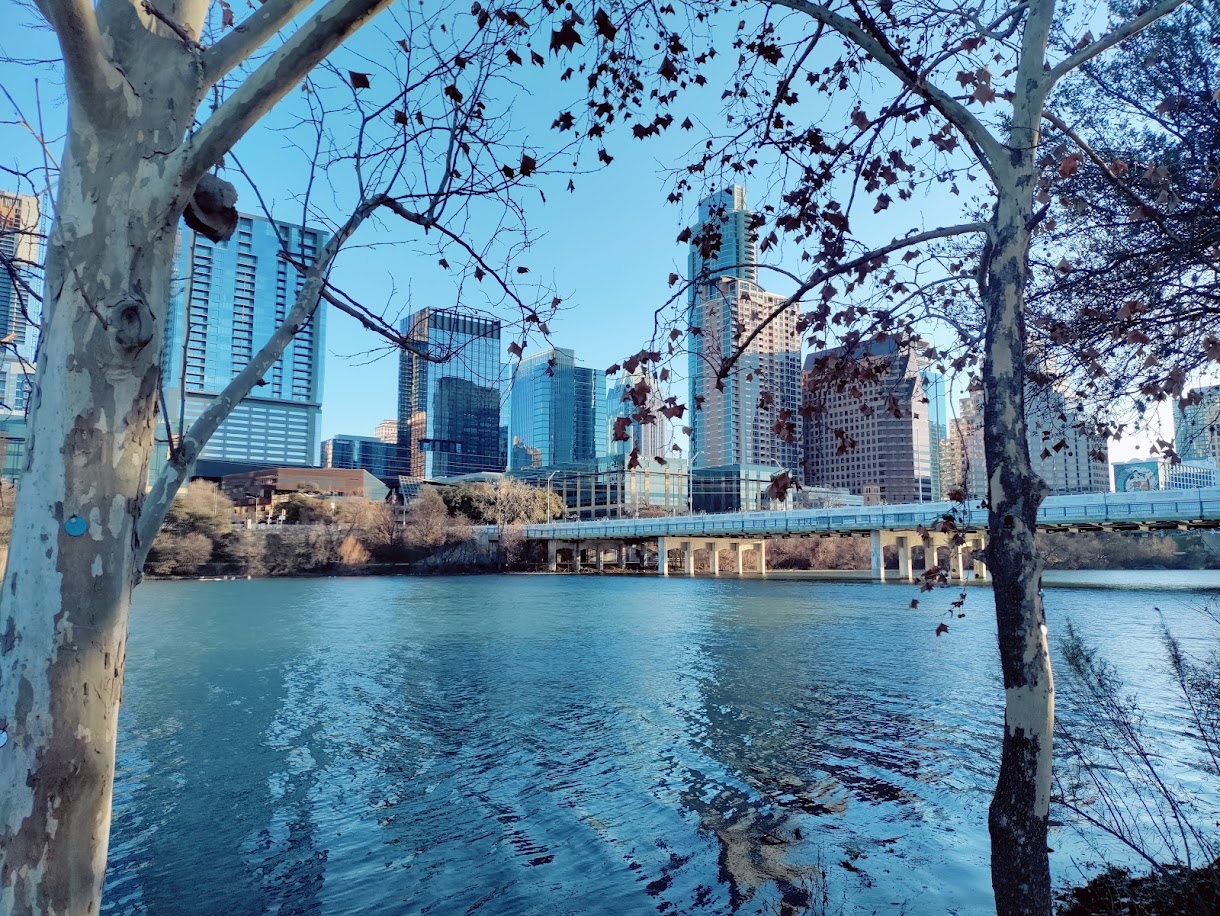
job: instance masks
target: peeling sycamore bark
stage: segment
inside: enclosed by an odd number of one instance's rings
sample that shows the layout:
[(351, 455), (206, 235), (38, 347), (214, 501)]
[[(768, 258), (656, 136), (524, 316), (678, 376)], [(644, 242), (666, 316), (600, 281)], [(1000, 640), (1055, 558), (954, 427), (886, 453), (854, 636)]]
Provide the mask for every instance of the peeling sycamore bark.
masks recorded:
[[(0, 914), (95, 913), (99, 911), (108, 840), (117, 718), (122, 686), (130, 598), (142, 559), (185, 472), (182, 468), (145, 500), (161, 371), (159, 362), (179, 217), (200, 178), (241, 135), (338, 43), (384, 6), (389, 0), (332, 0), (284, 42), (194, 134), (189, 133), (198, 107), (212, 85), (309, 4), (303, 0), (270, 0), (228, 37), (206, 52), (197, 42), (208, 0), (158, 0), (159, 19), (129, 0), (45, 0), (39, 6), (58, 34), (64, 56), (69, 102), (69, 128), (47, 257), (43, 331), (32, 395), (26, 469), (19, 490), (0, 613)], [(307, 320), (321, 290), (316, 278), (305, 285), (314, 301), (297, 303)], [(292, 336), (284, 332), (259, 357), (273, 360)], [(231, 408), (246, 392), (235, 387), (227, 401)]]
[[(1024, 364), (1026, 339), (1022, 308), (1027, 256), (1029, 207), (1018, 203), (1033, 194), (1007, 195), (996, 208), (996, 232), (986, 286), (988, 318), (984, 374), (984, 444), (989, 477), (989, 525), (988, 566), (992, 575), (1005, 697), (1005, 726), (999, 777), (988, 817), (992, 843), (992, 879), (998, 913), (1047, 914), (1052, 910), (1047, 835), (1054, 711), (1054, 687), (1039, 587), (1043, 565), (1035, 550), (1036, 513), (1048, 489), (1033, 471), (1028, 451), (1024, 410)], [(1031, 189), (1035, 178), (1031, 161), (1027, 178)]]

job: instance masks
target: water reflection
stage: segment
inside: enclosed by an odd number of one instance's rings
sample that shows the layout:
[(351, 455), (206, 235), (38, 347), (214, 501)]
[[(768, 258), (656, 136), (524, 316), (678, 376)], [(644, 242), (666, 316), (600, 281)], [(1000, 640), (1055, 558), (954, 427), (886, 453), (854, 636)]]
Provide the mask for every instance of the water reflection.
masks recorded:
[[(890, 652), (877, 652), (892, 630), (910, 628), (900, 613), (910, 596), (890, 589), (887, 604), (872, 607), (867, 618), (853, 612), (851, 597), (862, 595), (854, 586), (809, 586), (799, 583), (776, 583), (760, 594), (755, 585), (725, 584), (713, 604), (719, 610), (701, 645), (710, 667), (701, 682), (702, 704), (688, 725), (701, 752), (722, 764), (728, 779), (699, 773), (686, 800), (722, 844), (722, 874), (737, 901), (748, 900), (756, 890), (777, 883), (783, 902), (797, 906), (827, 864), (834, 891), (855, 899), (902, 870), (907, 887), (914, 881), (930, 912), (951, 910), (961, 892), (984, 901), (986, 886), (958, 887), (939, 904), (926, 898), (940, 884), (944, 860), (922, 861), (906, 838), (915, 831), (935, 830), (947, 820), (942, 796), (953, 793), (952, 808), (960, 810), (963, 775), (972, 789), (981, 789), (987, 773), (985, 758), (966, 765), (974, 770), (961, 773), (961, 758), (992, 752), (987, 733), (954, 709), (950, 728), (923, 714), (911, 697), (945, 686), (943, 667), (960, 663), (927, 633), (929, 645), (904, 647), (899, 637)], [(977, 855), (970, 851), (964, 865), (972, 869)]]
[[(106, 913), (310, 913), (773, 913), (798, 902), (822, 867), (848, 912), (973, 913), (990, 906), (985, 821), (1002, 716), (991, 618), (980, 601), (947, 639), (933, 636), (935, 619), (910, 609), (905, 587), (845, 583), (669, 581), (583, 577), (468, 578), (152, 584), (138, 592), (124, 705)], [(1091, 592), (1083, 603), (1051, 591), (1052, 614), (1106, 615), (1093, 630), (1130, 641), (1149, 627), (1129, 593)]]

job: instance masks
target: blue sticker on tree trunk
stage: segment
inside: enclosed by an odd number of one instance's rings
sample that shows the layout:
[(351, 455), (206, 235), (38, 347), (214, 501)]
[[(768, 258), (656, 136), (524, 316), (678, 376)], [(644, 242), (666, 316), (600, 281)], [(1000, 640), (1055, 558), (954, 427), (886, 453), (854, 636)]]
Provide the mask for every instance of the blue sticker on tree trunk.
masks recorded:
[(73, 515), (66, 520), (64, 524), (64, 529), (67, 534), (73, 537), (78, 537), (84, 534), (88, 528), (87, 522), (79, 516)]

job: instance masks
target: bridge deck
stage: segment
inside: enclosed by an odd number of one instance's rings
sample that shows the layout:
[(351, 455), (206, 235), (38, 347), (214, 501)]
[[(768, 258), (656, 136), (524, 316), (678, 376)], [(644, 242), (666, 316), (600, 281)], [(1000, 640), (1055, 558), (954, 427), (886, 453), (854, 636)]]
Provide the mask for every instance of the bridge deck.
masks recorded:
[[(942, 502), (884, 506), (693, 515), (645, 519), (614, 519), (536, 524), (525, 526), (526, 539), (592, 540), (609, 539), (625, 541), (661, 537), (767, 537), (809, 534), (845, 534), (887, 530), (913, 530), (953, 512), (958, 527), (965, 531), (986, 530), (989, 512), (973, 500), (964, 512), (960, 503)], [(1220, 488), (1097, 494), (1048, 497), (1038, 511), (1039, 527), (1046, 530), (1124, 530), (1220, 527)]]

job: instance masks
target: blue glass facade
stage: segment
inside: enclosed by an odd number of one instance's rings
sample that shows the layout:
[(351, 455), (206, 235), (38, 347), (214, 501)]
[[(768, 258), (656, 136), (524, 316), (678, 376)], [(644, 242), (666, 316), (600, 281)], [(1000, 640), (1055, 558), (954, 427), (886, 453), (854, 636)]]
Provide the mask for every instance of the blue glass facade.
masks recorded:
[(550, 467), (578, 462), (593, 462), (606, 454), (606, 401), (602, 374), (596, 370), (577, 366), (574, 353), (571, 349), (553, 348), (521, 360), (513, 378), (510, 396), (509, 468)]
[[(307, 263), (315, 258), (324, 240), (319, 231), (243, 215), (231, 240), (217, 244), (189, 231), (180, 247), (178, 282), (174, 285), (163, 356), (170, 422), (177, 428), (181, 416), (188, 426), (247, 364), (282, 323), (302, 284), (299, 272), (279, 255), (284, 246)], [(320, 307), (257, 386), (221, 425), (201, 454), (203, 458), (283, 465), (314, 465), (318, 459), (326, 308)]]
[(1181, 459), (1195, 461), (1220, 459), (1220, 385), (1195, 388), (1200, 397), (1200, 402), (1182, 408), (1180, 401), (1174, 408), (1175, 436), (1175, 449)]
[(439, 478), (486, 471), (499, 472), (506, 468), (506, 443), (501, 424), (501, 322), (454, 311), (425, 308), (402, 320), (399, 331), (413, 343), (400, 354), (398, 428), (398, 442), (412, 477)]
[(596, 518), (615, 518), (685, 514), (689, 509), (689, 468), (684, 460), (677, 459), (662, 466), (651, 460), (641, 461), (637, 467), (629, 469), (630, 460), (624, 455), (611, 455), (593, 461), (553, 468), (526, 467), (510, 470), (509, 476), (546, 490), (564, 504), (564, 517), (585, 519)]
[(409, 463), (401, 458), (398, 444), (386, 442), (374, 437), (348, 436), (337, 436), (322, 443), (322, 467), (362, 469), (383, 480), (409, 474)]

